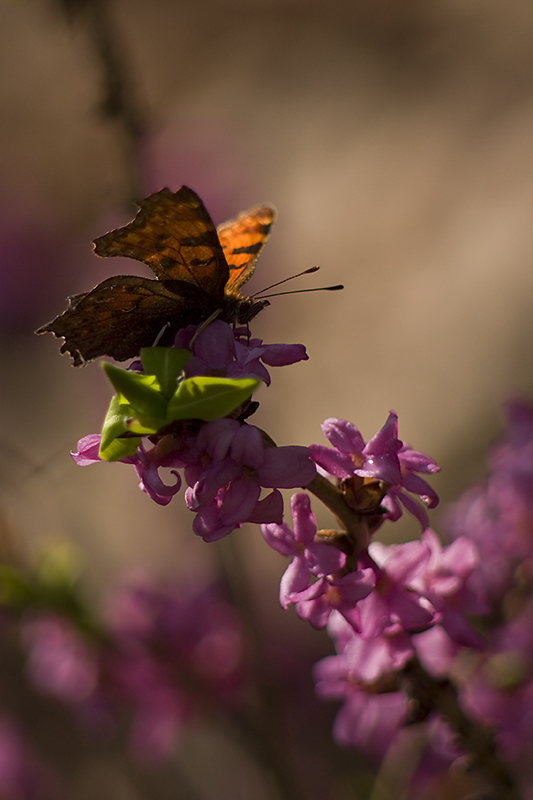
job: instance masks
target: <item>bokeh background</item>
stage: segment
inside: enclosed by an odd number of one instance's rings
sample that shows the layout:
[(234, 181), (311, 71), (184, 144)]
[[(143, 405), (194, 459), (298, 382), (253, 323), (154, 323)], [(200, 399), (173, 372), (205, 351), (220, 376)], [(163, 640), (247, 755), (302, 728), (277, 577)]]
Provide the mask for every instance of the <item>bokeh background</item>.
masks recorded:
[[(343, 282), (345, 291), (280, 297), (253, 322), (253, 333), (269, 342), (303, 342), (310, 361), (274, 371), (272, 387), (262, 390), (256, 422), (280, 444), (321, 442), (320, 422), (331, 415), (351, 419), (369, 439), (393, 408), (400, 416), (400, 437), (435, 458), (444, 470), (434, 481), (445, 503), (483, 473), (483, 454), (500, 429), (499, 405), (507, 396), (533, 391), (531, 364), (533, 337), (533, 7), (525, 1), (425, 0), (208, 0), (200, 2), (121, 0), (102, 5), (126, 81), (127, 96), (144, 128), (133, 157), (122, 121), (105, 114), (103, 62), (78, 0), (1, 0), (0, 165), (0, 434), (1, 520), (5, 543), (30, 559), (51, 538), (71, 539), (83, 556), (87, 596), (98, 599), (122, 570), (142, 566), (171, 579), (212, 559), (208, 546), (192, 537), (189, 515), (178, 498), (162, 509), (137, 490), (134, 473), (123, 464), (76, 468), (68, 454), (81, 436), (99, 430), (111, 394), (98, 363), (75, 371), (52, 336), (36, 337), (32, 331), (64, 309), (66, 296), (92, 288), (98, 281), (119, 272), (147, 274), (141, 264), (99, 260), (91, 252), (91, 239), (133, 217), (132, 196), (186, 184), (199, 193), (217, 224), (250, 206), (269, 200), (277, 206), (279, 218), (249, 287), (251, 292), (319, 263), (322, 272), (299, 281), (302, 287)], [(284, 567), (251, 528), (236, 533), (256, 587), (258, 612), (265, 625), (297, 630), (310, 649), (329, 646), (277, 608), (277, 579)], [(413, 521), (383, 532), (388, 541), (418, 534)], [(332, 521), (317, 508), (320, 525), (328, 528)]]

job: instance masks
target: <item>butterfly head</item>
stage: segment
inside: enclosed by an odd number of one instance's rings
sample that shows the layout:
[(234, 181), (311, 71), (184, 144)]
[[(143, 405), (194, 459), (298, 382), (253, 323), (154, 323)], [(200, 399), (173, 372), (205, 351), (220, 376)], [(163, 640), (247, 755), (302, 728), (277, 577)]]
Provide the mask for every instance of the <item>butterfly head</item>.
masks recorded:
[(224, 307), (220, 317), (224, 321), (235, 324), (247, 324), (264, 308), (271, 304), (268, 300), (259, 300), (241, 295), (232, 295), (225, 295), (224, 302)]

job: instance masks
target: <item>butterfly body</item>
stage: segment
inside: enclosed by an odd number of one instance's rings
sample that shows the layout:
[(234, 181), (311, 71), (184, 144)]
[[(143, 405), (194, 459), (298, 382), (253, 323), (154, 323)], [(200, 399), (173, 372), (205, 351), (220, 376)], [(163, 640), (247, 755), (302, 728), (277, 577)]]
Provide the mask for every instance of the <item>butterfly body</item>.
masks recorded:
[(240, 288), (252, 275), (258, 255), (268, 237), (276, 212), (271, 206), (257, 207), (216, 228), (198, 195), (185, 186), (175, 193), (166, 188), (139, 202), (140, 211), (132, 222), (97, 239), (94, 244), (95, 253), (101, 257), (127, 256), (143, 262), (155, 273), (156, 280), (133, 276), (115, 276), (104, 281), (89, 292), (72, 296), (66, 311), (39, 329), (37, 333), (53, 332), (56, 337), (65, 337), (59, 352), (69, 352), (76, 367), (103, 355), (121, 361), (138, 355), (141, 347), (152, 346), (157, 339), (161, 346), (172, 345), (177, 330), (191, 324), (198, 324), (214, 315), (227, 322), (244, 323), (253, 318), (269, 301), (256, 301), (240, 294)]

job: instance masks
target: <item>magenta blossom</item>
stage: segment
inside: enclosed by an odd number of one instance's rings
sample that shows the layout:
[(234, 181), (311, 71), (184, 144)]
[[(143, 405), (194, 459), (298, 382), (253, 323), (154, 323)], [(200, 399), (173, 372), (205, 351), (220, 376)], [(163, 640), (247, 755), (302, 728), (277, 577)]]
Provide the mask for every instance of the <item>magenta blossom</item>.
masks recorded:
[(533, 572), (533, 538), (531, 534), (533, 514), (533, 410), (531, 406), (519, 401), (506, 403), (507, 429), (504, 436), (493, 448), (489, 456), (490, 472), (485, 482), (469, 490), (453, 504), (447, 516), (447, 528), (453, 538), (464, 537), (474, 542), (479, 554), (479, 565), (469, 582), (480, 595), (489, 599), (491, 603), (499, 603), (513, 585), (517, 568)]
[(201, 375), (214, 375), (232, 378), (256, 378), (263, 381), (266, 385), (270, 385), (270, 376), (264, 365), (273, 366), (286, 366), (308, 358), (305, 348), (302, 344), (278, 344), (264, 345), (260, 339), (250, 339), (248, 329), (241, 328), (235, 329), (227, 323), (215, 319), (193, 339), (199, 326), (190, 326), (179, 331), (175, 339), (175, 347), (192, 350), (192, 356), (185, 366), (186, 378)]
[(334, 612), (330, 617), (328, 624), (328, 632), (335, 642), (336, 649), (347, 671), (356, 680), (362, 685), (370, 687), (393, 675), (404, 667), (407, 662), (414, 654), (414, 648), (410, 636), (401, 630), (389, 635), (366, 639), (359, 635), (340, 613)]
[(453, 641), (460, 645), (478, 648), (483, 647), (485, 641), (472, 627), (467, 619), (466, 614), (480, 616), (489, 613), (489, 608), (484, 598), (470, 588), (469, 580), (479, 564), (479, 554), (473, 542), (465, 537), (459, 537), (448, 546), (443, 548), (436, 534), (429, 528), (422, 533), (422, 541), (428, 545), (431, 554), (425, 570), (414, 577), (410, 585), (428, 599), (439, 614), (439, 623)]
[(364, 691), (356, 677), (352, 673), (349, 662), (340, 655), (325, 657), (316, 664), (313, 671), (316, 684), (316, 694), (323, 699), (342, 699), (344, 703), (335, 720), (333, 731), (334, 738), (340, 744), (356, 748), (377, 763), (381, 760), (392, 742), (396, 737), (407, 716), (408, 710), (408, 700), (404, 693), (397, 691), (386, 692), (378, 694)]
[(142, 574), (132, 576), (113, 593), (108, 604), (109, 625), (114, 639), (121, 642), (123, 649), (139, 649), (140, 644), (148, 651), (163, 654), (176, 676), (179, 670), (187, 682), (193, 676), (196, 684), (201, 684), (201, 692), (204, 699), (208, 695), (226, 706), (233, 705), (239, 700), (244, 684), (244, 640), (238, 616), (234, 608), (224, 597), (219, 588), (197, 575), (181, 583), (179, 589), (160, 589), (148, 577)]
[[(397, 673), (401, 671), (415, 654), (414, 640), (433, 632), (435, 628), (423, 634), (413, 637), (401, 631), (371, 639), (362, 639), (339, 613), (334, 612), (330, 617), (328, 631), (335, 643), (338, 654), (324, 658), (315, 665), (314, 674), (317, 695), (323, 699), (342, 699), (344, 703), (335, 720), (333, 734), (337, 742), (355, 748), (377, 763), (384, 757), (389, 747), (408, 731), (411, 703), (406, 693), (398, 688)], [(422, 769), (415, 774), (415, 781), (425, 783), (438, 776), (460, 755), (453, 743), (451, 731), (440, 717), (431, 714), (423, 724), (426, 747)]]
[(358, 601), (369, 594), (374, 583), (374, 577), (371, 569), (360, 570), (343, 575), (335, 575), (345, 564), (346, 556), (335, 547), (315, 540), (317, 530), (314, 516), (311, 511), (309, 497), (304, 494), (295, 494), (291, 499), (294, 533), (285, 523), (262, 525), (264, 539), (281, 554), (294, 557), (282, 579), (280, 589), (280, 602), (285, 609), (292, 603), (296, 603), (296, 611), (301, 618), (307, 619), (316, 628), (324, 628), (332, 611), (336, 608), (358, 630), (359, 623)]
[[(140, 488), (159, 504), (166, 505), (180, 489), (181, 479), (175, 469), (183, 469), (188, 488), (185, 494), (187, 506), (196, 513), (192, 530), (207, 541), (220, 539), (245, 522), (265, 523), (282, 521), (283, 501), (279, 488), (294, 488), (307, 485), (315, 475), (316, 468), (306, 448), (301, 446), (271, 447), (266, 444), (259, 428), (228, 418), (222, 418), (201, 425), (198, 432), (186, 430), (176, 436), (167, 436), (148, 451), (141, 442), (134, 455), (120, 459), (123, 463), (133, 464), (140, 479)], [(78, 451), (71, 455), (80, 466), (99, 462), (98, 449), (100, 436), (92, 435), (79, 440)], [(176, 482), (168, 486), (159, 478), (160, 467), (171, 467)], [(261, 497), (262, 489), (273, 489), (267, 496)]]
[(404, 692), (394, 691), (394, 672), (404, 666), (412, 651), (407, 642), (404, 649), (392, 647), (388, 653), (386, 643), (378, 640), (366, 643), (338, 613), (334, 612), (328, 624), (328, 631), (335, 641), (338, 654), (324, 658), (316, 664), (313, 671), (318, 698), (327, 699), (343, 699), (344, 703), (335, 720), (333, 735), (337, 742), (359, 749), (375, 761), (381, 760), (406, 719), (408, 711), (408, 701)]
[(314, 542), (317, 531), (315, 518), (311, 511), (309, 496), (302, 493), (293, 495), (291, 499), (291, 508), (294, 532), (285, 523), (262, 525), (261, 529), (264, 537), (269, 545), (285, 556), (293, 556), (293, 560), (287, 569), (281, 581), (280, 603), (287, 609), (291, 601), (291, 595), (307, 588), (311, 577), (320, 577), (337, 571), (345, 564), (346, 556), (336, 548), (324, 543)]
[(71, 451), (71, 455), (76, 464), (80, 466), (85, 466), (100, 462), (99, 450), (101, 437), (101, 434), (91, 434), (80, 439), (77, 444), (79, 450), (75, 451)]
[[(137, 576), (120, 586), (109, 600), (107, 620), (99, 626), (100, 635), (88, 635), (73, 623), (57, 614), (28, 614), (22, 624), (22, 640), (27, 653), (27, 669), (34, 686), (42, 692), (56, 697), (72, 709), (81, 723), (95, 732), (110, 732), (121, 718), (129, 720), (128, 736), (130, 748), (136, 757), (151, 759), (166, 757), (187, 723), (208, 702), (216, 708), (233, 709), (242, 702), (245, 686), (244, 641), (238, 615), (217, 587), (196, 576), (178, 589), (162, 589), (154, 586), (146, 576)], [(0, 763), (0, 790), (2, 786), (2, 767)]]
[(390, 487), (382, 501), (382, 506), (388, 510), (385, 518), (395, 522), (402, 514), (401, 504), (419, 521), (424, 530), (428, 525), (428, 518), (425, 507), (414, 501), (411, 495), (418, 495), (424, 504), (431, 509), (437, 507), (439, 500), (438, 496), (431, 486), (416, 473), (430, 474), (441, 470), (432, 459), (402, 443), (398, 456), (400, 467), (401, 478), (398, 484)]
[[(168, 504), (181, 487), (182, 479), (177, 470), (182, 469), (188, 487), (184, 496), (188, 507), (196, 513), (192, 530), (207, 541), (218, 540), (245, 522), (265, 523), (282, 521), (283, 499), (279, 489), (303, 487), (311, 481), (317, 471), (306, 447), (296, 446), (274, 447), (258, 428), (247, 424), (242, 420), (229, 417), (206, 422), (188, 420), (165, 435), (150, 438), (157, 443), (152, 448), (142, 441), (134, 454), (118, 460), (135, 466), (141, 489), (160, 505)], [(268, 384), (270, 377), (264, 365), (281, 366), (308, 358), (303, 345), (264, 345), (260, 339), (250, 339), (248, 330), (234, 328), (216, 319), (204, 329), (192, 325), (178, 332), (175, 346), (191, 349), (192, 356), (185, 366), (184, 375), (190, 377), (197, 375), (258, 378)], [(99, 461), (100, 436), (92, 435), (79, 440), (77, 451), (71, 454), (77, 464), (84, 466)], [(160, 475), (160, 468), (170, 468), (172, 477), (168, 484)], [(263, 497), (263, 489), (273, 490)]]
[(374, 585), (374, 576), (371, 569), (365, 569), (335, 577), (331, 575), (323, 576), (301, 592), (294, 592), (289, 596), (291, 601), (296, 604), (296, 610), (299, 617), (308, 620), (313, 627), (320, 629), (326, 625), (331, 613), (336, 609), (352, 626), (357, 631), (361, 629), (360, 614), (358, 602), (370, 594)]
[(415, 580), (426, 568), (431, 555), (429, 547), (425, 542), (413, 541), (402, 544), (386, 546), (377, 542), (370, 544), (368, 552), (361, 555), (359, 562), (361, 566), (370, 566), (374, 570), (376, 586), (373, 592), (358, 604), (361, 617), (361, 635), (365, 638), (396, 634), (402, 631), (410, 633), (420, 632), (432, 626), (439, 618), (432, 605), (420, 592), (413, 588)]
[[(162, 457), (157, 447), (146, 450), (142, 441), (134, 455), (119, 459), (122, 463), (133, 464), (139, 478), (139, 488), (146, 493), (159, 505), (167, 505), (179, 490), (181, 486), (181, 479), (178, 473), (172, 469), (172, 473), (176, 479), (174, 484), (168, 485), (161, 480), (158, 469), (166, 464), (169, 456)], [(78, 451), (71, 451), (71, 455), (76, 464), (84, 466), (100, 462), (99, 451), (101, 435), (93, 434), (84, 437), (78, 441)]]
[(311, 445), (309, 449), (312, 457), (318, 466), (341, 481), (348, 481), (355, 477), (382, 482), (386, 485), (386, 492), (381, 504), (387, 511), (384, 518), (396, 521), (401, 515), (401, 504), (420, 521), (424, 529), (428, 523), (426, 511), (408, 493), (418, 495), (425, 505), (432, 509), (438, 502), (438, 497), (430, 485), (416, 473), (433, 473), (439, 469), (432, 459), (410, 448), (397, 438), (397, 416), (392, 410), (385, 424), (366, 445), (360, 432), (352, 423), (336, 418), (327, 419), (321, 427), (332, 446)]
[[(197, 512), (192, 530), (207, 541), (213, 541), (221, 538), (244, 522), (268, 523), (273, 522), (281, 523), (283, 508), (282, 498), (278, 489), (304, 486), (311, 481), (315, 473), (315, 466), (309, 456), (307, 448), (299, 446), (275, 447), (266, 446), (260, 429), (231, 419), (225, 418), (208, 423), (202, 427), (198, 436), (198, 446), (205, 454), (202, 464), (196, 464), (185, 470), (185, 477), (189, 485), (186, 494), (187, 507)], [(275, 490), (260, 500), (261, 488)]]
[(35, 685), (44, 692), (55, 695), (67, 703), (81, 707), (95, 691), (98, 680), (98, 665), (94, 654), (71, 624), (56, 615), (49, 614), (25, 622), (22, 630), (24, 642), (29, 650), (28, 670)]

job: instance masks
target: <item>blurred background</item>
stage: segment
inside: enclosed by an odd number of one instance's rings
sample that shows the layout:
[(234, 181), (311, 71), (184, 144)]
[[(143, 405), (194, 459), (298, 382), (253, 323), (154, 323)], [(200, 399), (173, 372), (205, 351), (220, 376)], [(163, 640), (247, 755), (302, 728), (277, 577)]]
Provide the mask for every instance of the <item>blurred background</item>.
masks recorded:
[[(190, 517), (179, 496), (164, 509), (139, 492), (132, 469), (122, 464), (76, 468), (69, 455), (80, 436), (99, 431), (111, 391), (97, 362), (77, 371), (52, 336), (35, 337), (33, 331), (65, 309), (65, 298), (119, 272), (148, 275), (141, 264), (101, 260), (92, 255), (91, 240), (134, 216), (133, 197), (187, 184), (202, 197), (216, 224), (266, 200), (278, 206), (278, 220), (249, 287), (250, 293), (318, 263), (322, 272), (299, 280), (302, 287), (343, 282), (345, 291), (280, 297), (253, 322), (253, 334), (269, 342), (304, 342), (310, 361), (273, 371), (272, 387), (262, 390), (255, 421), (280, 444), (323, 443), (319, 423), (331, 415), (350, 419), (370, 439), (393, 408), (400, 416), (400, 438), (433, 457), (444, 468), (433, 482), (445, 503), (482, 474), (485, 449), (500, 431), (499, 405), (507, 396), (532, 392), (533, 297), (533, 7), (528, 2), (388, 0), (202, 0), (120, 0), (96, 5), (118, 64), (131, 125), (141, 134), (129, 135), (124, 115), (114, 117), (107, 101), (105, 39), (85, 12), (83, 0), (1, 0), (0, 167), (0, 359), (2, 373), (0, 432), (1, 520), (5, 543), (30, 559), (50, 539), (70, 539), (83, 556), (87, 597), (100, 598), (120, 572), (140, 565), (169, 580), (214, 559), (209, 547), (192, 536)], [(277, 579), (285, 567), (252, 528), (236, 533), (256, 589), (258, 614), (264, 625), (298, 632), (312, 656), (329, 643), (277, 607)], [(405, 521), (382, 533), (388, 542), (417, 535), (416, 523)], [(331, 527), (331, 519), (316, 507), (320, 526)], [(439, 529), (438, 509), (431, 522)]]

